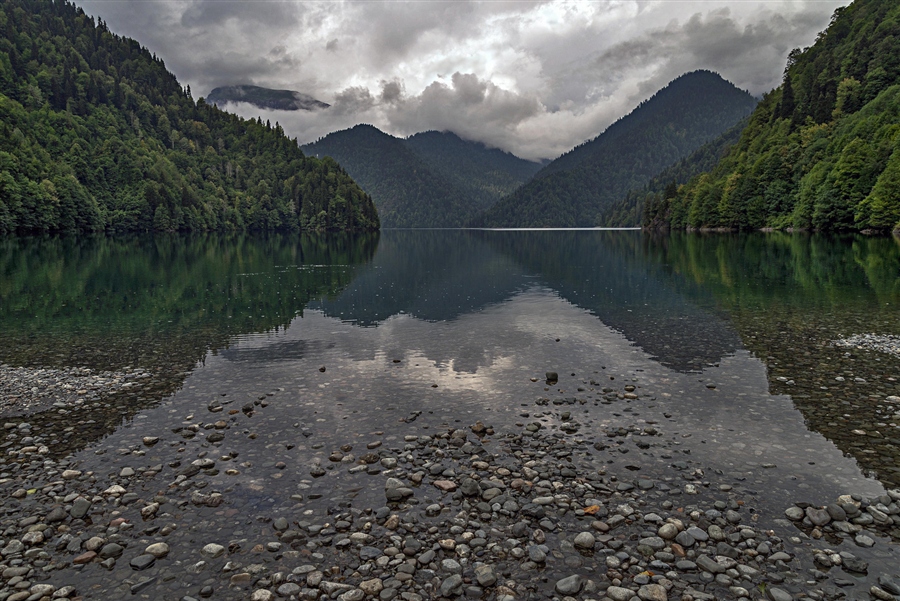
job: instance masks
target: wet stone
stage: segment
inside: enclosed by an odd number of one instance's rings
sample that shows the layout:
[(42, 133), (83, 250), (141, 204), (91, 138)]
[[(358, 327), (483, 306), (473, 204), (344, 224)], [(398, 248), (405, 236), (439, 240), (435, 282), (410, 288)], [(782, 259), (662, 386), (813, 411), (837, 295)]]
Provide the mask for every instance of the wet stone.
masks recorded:
[(148, 568), (154, 564), (156, 560), (156, 556), (149, 554), (142, 554), (132, 559), (129, 564), (133, 569), (138, 571), (143, 570)]
[(461, 575), (457, 574), (453, 574), (445, 579), (441, 582), (439, 589), (441, 595), (446, 597), (455, 596), (459, 596), (462, 592), (463, 580)]
[(204, 546), (201, 551), (201, 554), (207, 557), (211, 558), (215, 558), (219, 557), (224, 554), (225, 550), (224, 546), (215, 543), (211, 543)]
[(640, 587), (638, 591), (638, 597), (643, 601), (667, 601), (668, 595), (665, 587), (658, 584), (645, 584)]
[(169, 547), (167, 543), (161, 542), (159, 543), (154, 543), (146, 547), (145, 553), (151, 555), (156, 558), (161, 558), (166, 556), (169, 552)]
[(133, 596), (143, 591), (148, 588), (152, 585), (156, 583), (157, 579), (154, 577), (143, 579), (130, 587), (130, 591)]
[(105, 559), (110, 558), (117, 558), (121, 556), (124, 551), (124, 547), (116, 543), (110, 543), (103, 546), (100, 550), (98, 554), (100, 557)]
[(288, 582), (281, 585), (277, 588), (277, 592), (279, 596), (284, 597), (291, 597), (292, 595), (296, 595), (301, 591), (301, 587), (297, 584), (292, 582)]
[(581, 576), (576, 574), (559, 580), (556, 582), (555, 587), (556, 592), (562, 595), (576, 595), (581, 592), (585, 585), (584, 578)]
[(771, 587), (766, 587), (766, 597), (772, 601), (793, 601), (793, 596), (779, 587)]

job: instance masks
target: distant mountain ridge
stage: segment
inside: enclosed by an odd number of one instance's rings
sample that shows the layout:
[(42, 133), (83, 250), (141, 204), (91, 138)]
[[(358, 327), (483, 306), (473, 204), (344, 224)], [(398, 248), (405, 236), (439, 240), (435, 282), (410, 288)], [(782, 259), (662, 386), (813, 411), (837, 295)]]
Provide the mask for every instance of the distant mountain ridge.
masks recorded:
[(292, 111), (299, 110), (313, 111), (330, 107), (330, 105), (301, 92), (286, 90), (273, 89), (250, 85), (220, 86), (212, 90), (206, 98), (206, 102), (219, 106), (229, 103), (244, 102), (263, 109)]
[(529, 179), (542, 166), (477, 142), (467, 141), (450, 132), (423, 132), (406, 139), (396, 138), (370, 125), (359, 125), (352, 128), (332, 133), (314, 143), (301, 147), (308, 155), (322, 157), (328, 156), (339, 162), (347, 172), (374, 199), (383, 227), (462, 227), (482, 211)]
[(655, 175), (729, 129), (752, 111), (757, 100), (711, 71), (694, 71), (675, 79), (649, 99), (612, 125), (602, 134), (554, 160), (527, 183), (470, 222), (472, 226), (493, 227), (564, 227), (601, 225), (612, 205), (623, 198), (631, 190), (642, 187)]
[(483, 143), (464, 140), (452, 132), (440, 132), (432, 130), (415, 134), (405, 140), (407, 146), (428, 163), (430, 167), (461, 191), (471, 194), (480, 208), (486, 208), (531, 178), (541, 168), (541, 164), (525, 160), (503, 150), (488, 147)]

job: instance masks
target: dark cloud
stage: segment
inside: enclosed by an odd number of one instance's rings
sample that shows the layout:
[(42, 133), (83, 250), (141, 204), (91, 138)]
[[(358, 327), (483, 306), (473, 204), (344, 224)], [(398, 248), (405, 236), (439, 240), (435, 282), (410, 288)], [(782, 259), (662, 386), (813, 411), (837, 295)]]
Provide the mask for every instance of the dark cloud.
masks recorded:
[[(619, 0), (610, 3), (587, 0), (522, 0), (498, 2), (431, 1), (355, 2), (351, 0), (261, 1), (185, 0), (75, 0), (91, 14), (102, 16), (115, 32), (135, 38), (153, 50), (197, 97), (220, 85), (251, 84), (301, 91), (333, 105), (330, 109), (314, 113), (268, 114), (263, 117), (282, 123), (288, 133), (303, 142), (364, 121), (400, 136), (428, 129), (446, 129), (529, 158), (552, 157), (597, 134), (676, 77), (690, 70), (711, 69), (750, 93), (761, 94), (778, 85), (788, 51), (809, 45), (827, 24), (833, 10), (849, 0), (797, 0), (757, 3), (722, 0)], [(247, 117), (261, 115), (258, 109), (243, 105), (234, 110)]]
[(382, 90), (380, 96), (381, 103), (392, 104), (400, 102), (404, 95), (405, 91), (402, 82), (398, 80), (384, 81), (384, 79), (381, 83)]
[(376, 104), (376, 100), (367, 88), (361, 87), (352, 87), (344, 90), (335, 95), (333, 103), (329, 111), (336, 115), (346, 115), (363, 114), (372, 109)]
[(592, 69), (596, 73), (620, 73), (650, 67), (652, 71), (640, 87), (640, 94), (651, 93), (672, 79), (672, 74), (703, 68), (718, 72), (741, 88), (759, 95), (779, 85), (787, 53), (795, 45), (808, 45), (827, 22), (827, 13), (822, 10), (822, 3), (815, 3), (798, 13), (788, 16), (768, 11), (760, 12), (753, 21), (739, 20), (727, 6), (704, 13), (694, 13), (682, 23), (674, 21), (661, 28), (647, 31), (639, 37), (624, 41), (611, 47), (596, 59)]
[[(258, 2), (210, 0), (191, 0), (187, 2), (182, 2), (181, 23), (188, 28), (199, 28), (220, 25), (228, 21), (234, 21), (246, 25), (251, 24), (282, 29), (294, 27), (299, 23), (298, 12), (298, 4), (287, 2), (268, 2), (263, 6)], [(133, 1), (129, 4), (139, 4)]]

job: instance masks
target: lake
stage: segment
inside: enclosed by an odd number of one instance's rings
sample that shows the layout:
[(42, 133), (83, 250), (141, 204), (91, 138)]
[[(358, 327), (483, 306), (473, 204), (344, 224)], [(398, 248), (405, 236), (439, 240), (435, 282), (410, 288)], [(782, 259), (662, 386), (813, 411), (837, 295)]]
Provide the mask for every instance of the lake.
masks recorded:
[[(85, 368), (108, 379), (94, 393), (68, 391), (73, 403), (37, 404), (26, 418), (6, 408), (9, 454), (0, 459), (2, 490), (41, 488), (39, 467), (51, 481), (66, 469), (105, 477), (84, 485), (106, 489), (128, 467), (146, 478), (134, 499), (175, 491), (202, 468), (207, 481), (184, 494), (222, 493), (225, 505), (200, 504), (202, 530), (224, 540), (252, 540), (252, 514), (328, 515), (336, 506), (377, 508), (385, 502), (381, 481), (415, 452), (416, 440), (481, 424), (490, 429), (481, 453), (501, 457), (499, 437), (525, 431), (571, 442), (601, 475), (626, 484), (621, 494), (657, 481), (657, 492), (688, 480), (711, 495), (737, 492), (762, 528), (787, 528), (783, 511), (794, 503), (824, 505), (847, 493), (876, 497), (900, 485), (900, 242), (890, 238), (796, 234), (661, 235), (630, 231), (389, 231), (363, 235), (162, 236), (139, 238), (16, 238), (0, 241), (0, 360), (7, 368)], [(870, 549), (844, 541), (874, 565), (897, 566), (896, 546), (887, 527)], [(118, 585), (107, 571), (86, 578), (100, 597)], [(187, 456), (218, 460), (216, 468), (201, 463), (192, 475), (181, 474)], [(190, 507), (163, 499), (174, 524)], [(38, 460), (18, 448), (27, 443), (48, 447)], [(376, 463), (355, 461), (366, 453), (381, 453)], [(792, 529), (805, 546), (809, 529)], [(172, 588), (184, 577), (160, 575)], [(195, 532), (182, 547), (201, 542)], [(224, 591), (212, 575), (206, 585)], [(425, 493), (422, 504), (441, 500)], [(146, 587), (134, 576), (127, 586)]]

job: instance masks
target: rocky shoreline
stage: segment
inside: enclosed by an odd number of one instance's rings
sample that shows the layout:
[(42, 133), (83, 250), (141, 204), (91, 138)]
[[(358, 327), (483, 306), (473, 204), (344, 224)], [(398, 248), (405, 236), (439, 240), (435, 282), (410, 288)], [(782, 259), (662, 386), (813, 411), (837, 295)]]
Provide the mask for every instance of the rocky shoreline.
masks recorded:
[(139, 386), (145, 380), (151, 377), (150, 373), (142, 369), (134, 369), (118, 372), (105, 371), (99, 372), (86, 368), (75, 367), (65, 368), (25, 367), (13, 367), (6, 364), (0, 364), (0, 418), (21, 417), (43, 412), (56, 408), (66, 410), (80, 407), (83, 403), (99, 400), (101, 396)]
[[(638, 473), (640, 460), (612, 472), (613, 457), (665, 445), (666, 435), (657, 425), (642, 423), (581, 435), (570, 411), (561, 410), (555, 430), (536, 419), (496, 430), (479, 422), (429, 433), (377, 436), (362, 445), (357, 437), (331, 449), (326, 462), (253, 464), (231, 448), (230, 442), (259, 434), (244, 427), (251, 415), (265, 413), (269, 400), (265, 395), (237, 410), (216, 400), (169, 432), (134, 431), (128, 448), (95, 450), (111, 465), (91, 471), (69, 458), (52, 459), (53, 434), (21, 419), (7, 421), (0, 487), (5, 512), (0, 517), (0, 601), (41, 601), (49, 599), (172, 599), (313, 600), (534, 599), (640, 601), (755, 599), (900, 599), (900, 576), (889, 539), (900, 525), (900, 490), (872, 499), (848, 496), (818, 506), (800, 502), (780, 515), (767, 515), (758, 508), (759, 494), (722, 475), (706, 473), (687, 458), (668, 457), (669, 470), (659, 474)], [(255, 473), (274, 474), (265, 486), (238, 487), (226, 483)], [(304, 470), (296, 491), (278, 490), (279, 474)], [(616, 392), (622, 399), (638, 397), (632, 384)]]

